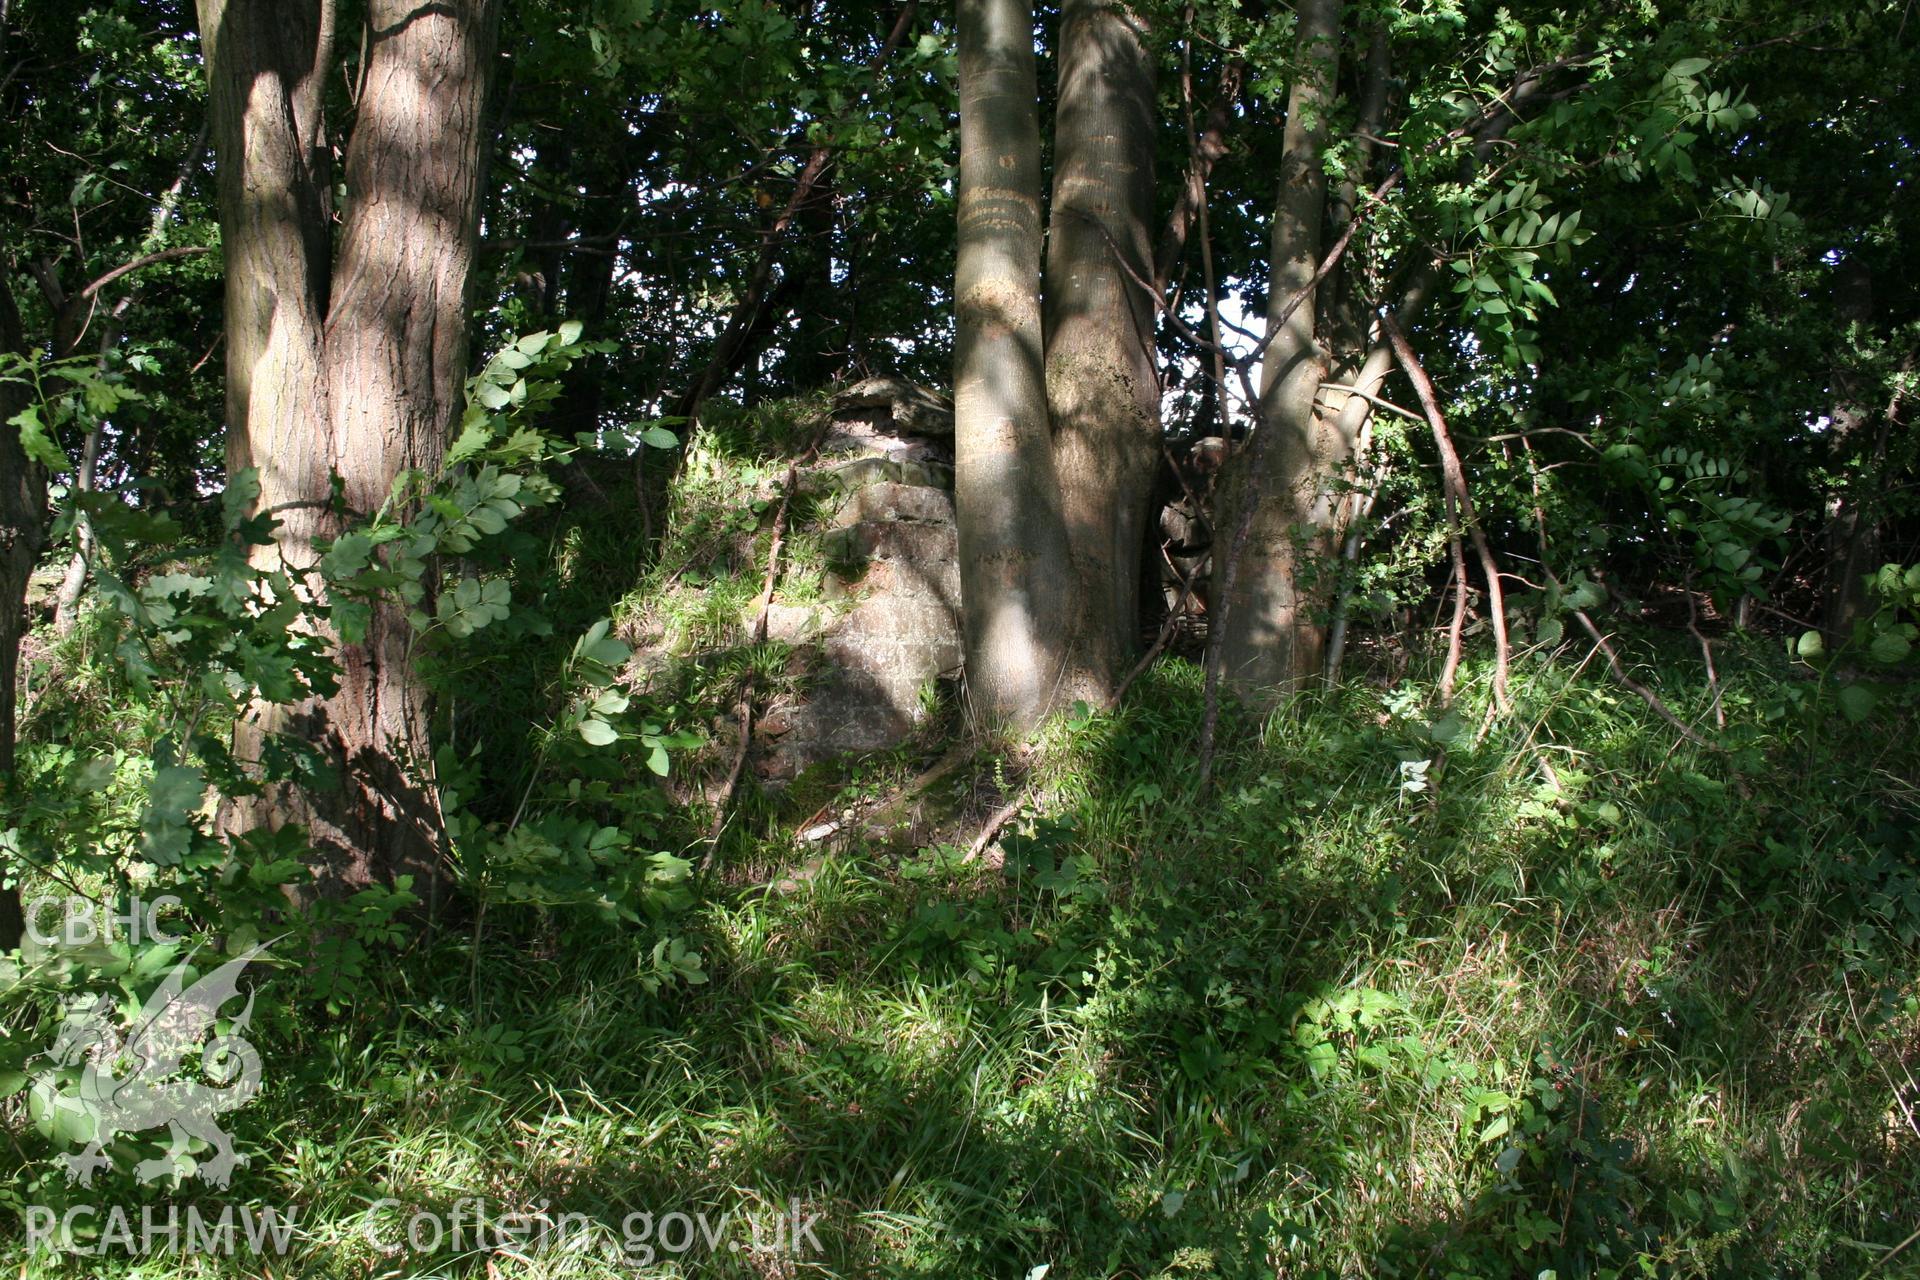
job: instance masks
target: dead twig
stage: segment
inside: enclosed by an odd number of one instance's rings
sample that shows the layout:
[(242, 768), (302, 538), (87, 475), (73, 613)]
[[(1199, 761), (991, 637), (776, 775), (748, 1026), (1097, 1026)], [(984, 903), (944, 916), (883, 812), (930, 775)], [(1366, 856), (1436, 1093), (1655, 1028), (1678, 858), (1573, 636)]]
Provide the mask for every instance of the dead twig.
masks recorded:
[(1687, 627), (1699, 645), (1703, 655), (1706, 673), (1713, 701), (1713, 711), (1717, 728), (1724, 730), (1726, 724), (1721, 691), (1711, 645), (1707, 638), (1698, 628), (1697, 622), (1698, 616), (1697, 604), (1689, 573), (1685, 589), (1689, 615)]
[[(781, 497), (774, 520), (767, 567), (757, 605), (756, 615), (749, 642), (756, 647), (765, 643), (768, 634), (770, 610), (778, 582), (782, 554), (785, 544), (793, 496), (797, 488), (799, 469), (817, 453), (821, 441), (817, 438), (806, 454), (790, 463), (783, 482)], [(753, 699), (755, 682), (754, 671), (750, 666), (741, 696), (735, 710), (739, 731), (739, 740), (726, 782), (719, 795), (707, 839), (709, 848), (716, 848), (726, 823), (751, 744), (754, 715)]]

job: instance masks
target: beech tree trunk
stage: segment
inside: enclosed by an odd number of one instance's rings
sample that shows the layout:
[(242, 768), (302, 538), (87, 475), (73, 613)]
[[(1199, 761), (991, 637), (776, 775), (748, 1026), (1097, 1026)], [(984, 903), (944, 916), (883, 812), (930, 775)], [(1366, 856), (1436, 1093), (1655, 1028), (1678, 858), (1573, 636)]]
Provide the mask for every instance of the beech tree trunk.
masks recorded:
[(1067, 686), (1073, 697), (1102, 702), (1129, 665), (1138, 641), (1140, 564), (1152, 485), (1160, 454), (1160, 395), (1153, 337), (1155, 317), (1152, 301), (1129, 274), (1145, 282), (1155, 275), (1150, 225), (1154, 212), (1155, 105), (1153, 73), (1140, 16), (1116, 0), (1066, 0), (1062, 7), (1053, 194), (1045, 269), (1046, 386), (1073, 582), (1064, 621), (1071, 641)]
[[(1215, 599), (1228, 599), (1228, 624), (1220, 642), (1222, 679), (1240, 692), (1260, 695), (1295, 690), (1320, 671), (1337, 523), (1334, 481), (1351, 457), (1351, 440), (1340, 434), (1334, 414), (1317, 411), (1316, 396), (1329, 371), (1329, 353), (1317, 339), (1321, 309), (1311, 295), (1280, 325), (1280, 310), (1312, 281), (1321, 259), (1327, 210), (1327, 182), (1321, 159), (1328, 143), (1338, 60), (1338, 0), (1302, 0), (1297, 9), (1297, 77), (1290, 91), (1273, 235), (1269, 343), (1262, 364), (1260, 386), (1261, 419), (1254, 441), (1243, 451), (1223, 483), (1218, 529), (1236, 529), (1247, 504), (1254, 504), (1249, 534), (1228, 592), (1216, 585)], [(1269, 455), (1263, 465), (1251, 465), (1262, 451)]]
[(956, 270), (955, 406), (956, 488), (968, 695), (977, 718), (1020, 729), (1037, 722), (1060, 696), (1066, 647), (1060, 619), (1068, 588), (1065, 532), (1060, 517), (1047, 407), (1041, 305), (1041, 177), (1032, 15), (1029, 0), (958, 0), (961, 145)]
[[(199, 0), (209, 73), (227, 270), (228, 467), (259, 469), (262, 507), (278, 509), (277, 543), (262, 556), (269, 566), (308, 564), (312, 539), (337, 531), (327, 504), (335, 474), (346, 509), (363, 515), (379, 508), (401, 469), (436, 470), (460, 406), (467, 347), (466, 295), (477, 233), (484, 102), (494, 52), (497, 0), (451, 0), (426, 6), (383, 0), (368, 5), (369, 59), (345, 163), (346, 206), (334, 244), (322, 96), (335, 33), (331, 0)], [(432, 877), (438, 864), (438, 813), (424, 779), (427, 702), (409, 664), (410, 630), (398, 609), (379, 608), (364, 644), (338, 647), (341, 678), (336, 693), (297, 709), (262, 708), (237, 737), (242, 759), (257, 759), (269, 734), (290, 733), (319, 748), (338, 772), (341, 788), (332, 794), (280, 786), (235, 807), (237, 826), (307, 824), (323, 891), (402, 874)]]

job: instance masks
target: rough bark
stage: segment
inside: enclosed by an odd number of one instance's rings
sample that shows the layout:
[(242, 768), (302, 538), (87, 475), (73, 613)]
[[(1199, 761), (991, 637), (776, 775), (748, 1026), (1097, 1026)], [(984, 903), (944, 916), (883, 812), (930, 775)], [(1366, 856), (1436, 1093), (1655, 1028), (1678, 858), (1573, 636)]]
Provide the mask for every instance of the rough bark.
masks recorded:
[(1029, 0), (961, 0), (958, 6), (961, 138), (956, 276), (955, 403), (956, 492), (969, 700), (978, 719), (1022, 729), (1042, 717), (1058, 696), (1065, 649), (1057, 616), (1067, 591), (1066, 538), (1060, 520), (1047, 410), (1041, 306), (1041, 182), (1034, 45)]
[[(369, 62), (346, 159), (347, 200), (335, 262), (321, 94), (334, 33), (331, 3), (200, 0), (207, 51), (227, 276), (229, 469), (258, 468), (262, 506), (282, 509), (275, 545), (262, 550), (266, 566), (307, 564), (312, 538), (336, 532), (326, 504), (335, 474), (349, 512), (378, 510), (400, 469), (435, 470), (459, 406), (466, 354), (466, 292), (476, 240), (483, 106), (494, 46), (497, 0), (453, 0), (428, 6), (377, 0), (369, 6)], [(397, 611), (377, 608), (365, 644), (339, 647), (340, 687), (331, 696), (297, 708), (260, 708), (235, 743), (243, 760), (256, 758), (268, 734), (288, 732), (318, 747), (340, 773), (341, 790), (324, 794), (279, 787), (239, 805), (230, 819), (239, 827), (304, 822), (314, 843), (322, 887), (350, 886), (401, 873), (431, 874), (438, 861), (434, 805), (410, 760), (424, 757), (426, 702), (409, 663), (410, 630)]]
[(1139, 15), (1115, 0), (1066, 0), (1062, 7), (1053, 197), (1045, 269), (1046, 382), (1072, 579), (1064, 620), (1071, 645), (1067, 683), (1073, 697), (1102, 702), (1130, 663), (1138, 641), (1138, 585), (1151, 485), (1159, 454), (1159, 389), (1153, 341), (1154, 304), (1128, 278), (1151, 276), (1155, 116), (1153, 78)]
[[(476, 249), (486, 85), (495, 43), (495, 0), (465, 0), (421, 9), (407, 0), (373, 0), (370, 62), (345, 163), (347, 196), (325, 336), (331, 442), (347, 508), (361, 513), (377, 510), (402, 470), (438, 471), (449, 432), (461, 412), (468, 346), (467, 291)], [(413, 632), (398, 605), (375, 607), (366, 644), (342, 648), (340, 690), (329, 702), (330, 747), (339, 754), (347, 791), (338, 821), (315, 827), (320, 843), (384, 873), (430, 874), (437, 860), (437, 807), (426, 785), (426, 699), (409, 661)]]
[[(1351, 456), (1351, 441), (1342, 438), (1331, 415), (1316, 411), (1316, 395), (1328, 372), (1328, 352), (1316, 339), (1321, 308), (1311, 296), (1285, 318), (1273, 316), (1261, 371), (1259, 432), (1270, 436), (1244, 452), (1221, 489), (1222, 515), (1215, 528), (1236, 528), (1245, 505), (1254, 507), (1248, 537), (1232, 582), (1216, 585), (1215, 598), (1227, 600), (1229, 622), (1220, 640), (1221, 676), (1232, 688), (1255, 696), (1295, 689), (1321, 670), (1326, 599), (1332, 576), (1314, 565), (1333, 549), (1336, 502), (1333, 483)], [(1320, 161), (1328, 141), (1338, 58), (1338, 0), (1304, 0), (1297, 9), (1296, 78), (1289, 95), (1280, 184), (1273, 231), (1271, 305), (1277, 307), (1313, 282), (1321, 257), (1327, 209), (1327, 181)], [(1272, 453), (1265, 466), (1251, 466), (1257, 450)]]

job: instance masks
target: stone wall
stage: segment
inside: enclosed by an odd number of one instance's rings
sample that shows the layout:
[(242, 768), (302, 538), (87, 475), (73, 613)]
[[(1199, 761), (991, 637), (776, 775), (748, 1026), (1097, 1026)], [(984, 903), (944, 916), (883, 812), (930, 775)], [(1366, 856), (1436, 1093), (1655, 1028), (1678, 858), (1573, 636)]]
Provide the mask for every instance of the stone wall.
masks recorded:
[(800, 493), (822, 498), (832, 514), (822, 539), (831, 565), (823, 585), (823, 606), (799, 607), (775, 603), (769, 612), (769, 637), (793, 644), (808, 673), (797, 699), (772, 707), (760, 719), (754, 756), (759, 776), (776, 783), (832, 757), (886, 749), (906, 739), (925, 714), (925, 694), (938, 680), (958, 678), (962, 663), (957, 535), (952, 494), (952, 406), (926, 389), (894, 379), (871, 379), (835, 396), (833, 421), (814, 460), (798, 474)]

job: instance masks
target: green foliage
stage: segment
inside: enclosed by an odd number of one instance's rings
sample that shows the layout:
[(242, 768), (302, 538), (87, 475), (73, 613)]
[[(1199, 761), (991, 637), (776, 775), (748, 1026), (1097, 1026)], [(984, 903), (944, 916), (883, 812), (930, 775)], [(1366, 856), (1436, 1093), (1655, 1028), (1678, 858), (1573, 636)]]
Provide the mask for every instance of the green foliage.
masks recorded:
[[(1402, 181), (1366, 214), (1338, 292), (1389, 306), (1405, 266), (1441, 260), (1442, 298), (1410, 328), (1446, 397), (1484, 529), (1516, 581), (1519, 714), (1482, 720), (1483, 661), (1470, 653), (1460, 705), (1435, 714), (1423, 638), (1447, 541), (1424, 428), (1376, 421), (1378, 491), (1352, 584), (1366, 680), (1258, 721), (1230, 706), (1213, 792), (1188, 786), (1199, 677), (1177, 661), (1150, 673), (1119, 712), (1068, 716), (1031, 755), (955, 782), (962, 822), (903, 852), (895, 834), (800, 846), (748, 795), (715, 843), (684, 767), (749, 678), (765, 697), (803, 686), (786, 646), (747, 642), (777, 506), (792, 503), (781, 601), (808, 604), (834, 553), (815, 496), (781, 493), (779, 477), (821, 430), (821, 398), (762, 399), (871, 364), (939, 379), (947, 361), (953, 99), (950, 15), (920, 5), (884, 60), (895, 7), (661, 0), (507, 6), (476, 324), (494, 339), (436, 471), (404, 473), (377, 511), (325, 510), (315, 565), (283, 567), (251, 472), (220, 478), (219, 380), (202, 376), (221, 318), (217, 241), (198, 144), (202, 52), (179, 3), (7, 9), (5, 285), (22, 313), (0, 365), (10, 431), (55, 479), (57, 555), (92, 539), (96, 606), (69, 638), (33, 640), (22, 755), (0, 832), (15, 877), (119, 907), (172, 894), (179, 939), (34, 945), (0, 969), (5, 1206), (142, 1200), (132, 1161), (167, 1156), (180, 1192), (199, 1152), (125, 1134), (99, 1191), (69, 1188), (44, 1157), (98, 1116), (71, 1068), (30, 1094), (46, 1039), (91, 998), (136, 1008), (171, 966), (272, 945), (253, 1027), (273, 1084), (234, 1124), (250, 1160), (234, 1198), (302, 1208), (301, 1275), (408, 1270), (365, 1238), (384, 1194), (443, 1206), (474, 1193), (580, 1213), (593, 1228), (577, 1249), (419, 1259), (434, 1274), (632, 1275), (615, 1223), (634, 1210), (766, 1211), (798, 1196), (827, 1216), (824, 1257), (699, 1255), (682, 1274), (1607, 1277), (1894, 1273), (1919, 1193), (1911, 1070), (1920, 898), (1912, 653), (1920, 637), (1920, 568), (1886, 563), (1856, 624), (1777, 636), (1763, 628), (1820, 607), (1822, 543), (1857, 520), (1861, 567), (1910, 556), (1914, 374), (1912, 32), (1897, 4), (1348, 5), (1330, 178), (1397, 162)], [(445, 823), (448, 880), (313, 896), (305, 831), (228, 833), (219, 812), (268, 788), (330, 786), (322, 755), (290, 734), (237, 761), (235, 725), (333, 691), (338, 649), (392, 627), (436, 699), (427, 773)], [(1251, 312), (1265, 296), (1277, 109), (1298, 69), (1285, 7), (1147, 2), (1166, 112), (1162, 176), (1184, 171), (1187, 68), (1197, 112), (1234, 61), (1248, 78), (1210, 187), (1216, 278)], [(1632, 671), (1714, 744), (1698, 750), (1570, 646), (1572, 610), (1598, 614)], [(1354, 134), (1354, 73), (1373, 25), (1392, 37), (1395, 76), (1384, 140)], [(822, 796), (824, 770), (783, 802), (852, 816), (913, 767), (910, 746)], [(18, 1259), (25, 1274), (215, 1274), (218, 1260)], [(734, 316), (748, 317), (740, 374), (693, 417), (685, 402)], [(1016, 770), (1035, 801), (983, 860), (962, 851)], [(1721, 665), (1635, 627), (1680, 603)], [(1540, 94), (1482, 155), (1471, 133), (1537, 71)], [(348, 20), (325, 82), (344, 108), (366, 71)], [(100, 452), (98, 491), (77, 484), (89, 437)]]
[(70, 471), (74, 465), (63, 441), (72, 441), (110, 416), (123, 405), (139, 398), (139, 393), (127, 385), (124, 371), (111, 368), (96, 358), (52, 359), (44, 348), (25, 353), (0, 351), (0, 384), (12, 384), (22, 389), (25, 405), (4, 424), (17, 430), (26, 456), (57, 475)]
[[(419, 905), (410, 876), (343, 895), (313, 896), (307, 833), (296, 825), (231, 834), (215, 824), (221, 807), (275, 785), (323, 788), (332, 783), (314, 746), (285, 736), (267, 739), (256, 763), (235, 758), (233, 727), (267, 707), (294, 707), (334, 690), (340, 669), (328, 633), (357, 643), (379, 609), (403, 609), (430, 656), (517, 619), (522, 636), (551, 635), (543, 620), (517, 616), (505, 578), (458, 573), (457, 565), (485, 556), (558, 491), (543, 469), (580, 451), (535, 431), (525, 415), (552, 399), (557, 375), (588, 349), (574, 326), (520, 340), (473, 379), (476, 406), (503, 387), (500, 409), (469, 411), (454, 460), (440, 476), (402, 473), (382, 511), (340, 514), (343, 529), (304, 571), (257, 553), (274, 545), (277, 515), (254, 511), (260, 488), (252, 471), (238, 473), (218, 504), (220, 534), (202, 542), (169, 517), (94, 491), (71, 495), (69, 520), (84, 514), (94, 533), (99, 608), (59, 661), (87, 674), (42, 714), (64, 718), (43, 743), (30, 737), (4, 840), (9, 859), (32, 868), (23, 883), (88, 893), (109, 904), (172, 897), (184, 905), (180, 944), (148, 938), (29, 947), (0, 983), (0, 1011), (16, 1029), (101, 993), (143, 999), (186, 948), (238, 956), (260, 942), (314, 959), (312, 977), (277, 987), (276, 1019), (313, 1006), (337, 1017), (371, 995), (396, 951), (413, 936), (406, 915)], [(666, 800), (656, 792), (625, 794), (585, 757), (624, 738), (656, 777), (699, 739), (646, 721), (615, 730), (630, 701), (618, 688), (628, 651), (602, 619), (577, 643), (560, 679), (564, 703), (512, 821), (490, 825), (466, 811), (467, 776), (456, 753), (441, 749), (437, 785), (462, 883), (475, 901), (532, 904), (549, 911), (589, 908), (611, 920), (648, 921), (661, 932), (649, 982), (703, 982), (700, 958), (669, 926), (691, 903), (689, 862), (654, 848)], [(43, 406), (62, 404), (45, 390), (57, 378), (75, 405), (106, 400), (90, 367), (18, 364)], [(36, 1102), (44, 1135), (55, 1137), (90, 1114), (75, 1074)], [(121, 1174), (162, 1148), (162, 1136), (117, 1139), (111, 1151)], [(34, 1174), (19, 1203), (54, 1192), (50, 1181)], [(290, 911), (289, 890), (302, 893), (303, 909)]]
[[(1920, 1027), (1911, 981), (1920, 942), (1920, 857), (1911, 789), (1912, 699), (1890, 700), (1886, 733), (1834, 737), (1766, 719), (1777, 685), (1795, 683), (1755, 651), (1725, 685), (1729, 752), (1695, 751), (1634, 699), (1544, 657), (1524, 662), (1514, 691), (1524, 713), (1479, 738), (1477, 704), (1435, 723), (1420, 683), (1305, 700), (1268, 725), (1230, 714), (1217, 792), (1202, 806), (1170, 767), (1195, 731), (1197, 670), (1177, 663), (1153, 672), (1124, 710), (1058, 725), (1032, 764), (1035, 807), (983, 862), (944, 842), (904, 855), (883, 844), (795, 852), (777, 831), (755, 853), (777, 867), (765, 882), (717, 883), (662, 936), (580, 928), (568, 916), (620, 862), (606, 823), (529, 818), (500, 842), (497, 888), (518, 877), (554, 895), (530, 929), (435, 930), (367, 975), (361, 999), (329, 1020), (272, 1016), (256, 1034), (276, 1068), (274, 1093), (236, 1116), (252, 1159), (236, 1196), (302, 1205), (301, 1274), (355, 1275), (376, 1258), (363, 1229), (378, 1196), (444, 1208), (471, 1191), (581, 1214), (587, 1233), (566, 1253), (531, 1254), (533, 1274), (609, 1277), (628, 1267), (619, 1224), (637, 1207), (741, 1214), (803, 1197), (821, 1216), (821, 1275), (1273, 1274), (1656, 1276), (1854, 1273), (1898, 1244), (1915, 1187), (1899, 1055)], [(1683, 716), (1700, 714), (1709, 692), (1670, 658), (1659, 691)], [(777, 1257), (721, 1251), (681, 1259), (714, 1275), (754, 1275)], [(446, 1248), (411, 1265), (478, 1276), (487, 1263)], [(569, 647), (576, 663), (615, 666), (606, 633)], [(111, 1256), (75, 1261), (109, 1277), (132, 1269)], [(1428, 761), (1423, 789), (1404, 789), (1407, 762)]]
[(1888, 676), (1907, 666), (1920, 634), (1920, 565), (1885, 564), (1867, 579), (1876, 608), (1856, 622), (1843, 644), (1830, 650), (1826, 636), (1817, 630), (1807, 630), (1787, 639), (1787, 657), (1810, 668), (1820, 677), (1814, 695), (1792, 698), (1792, 705), (1824, 715), (1836, 707), (1846, 721), (1856, 725), (1871, 718), (1882, 701), (1882, 686)]

